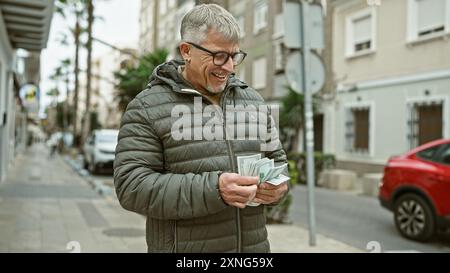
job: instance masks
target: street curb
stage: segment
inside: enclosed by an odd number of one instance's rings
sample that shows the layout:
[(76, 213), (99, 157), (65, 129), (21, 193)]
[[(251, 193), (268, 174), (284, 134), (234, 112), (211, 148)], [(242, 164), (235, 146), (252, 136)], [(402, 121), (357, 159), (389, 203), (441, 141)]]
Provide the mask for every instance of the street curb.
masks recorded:
[(96, 179), (90, 175), (90, 173), (85, 169), (80, 166), (79, 162), (75, 161), (77, 160), (72, 159), (68, 156), (64, 156), (63, 158), (66, 163), (82, 178), (90, 185), (95, 192), (102, 196), (107, 197), (112, 195), (113, 194), (113, 190), (109, 187), (103, 184), (104, 183), (100, 180)]

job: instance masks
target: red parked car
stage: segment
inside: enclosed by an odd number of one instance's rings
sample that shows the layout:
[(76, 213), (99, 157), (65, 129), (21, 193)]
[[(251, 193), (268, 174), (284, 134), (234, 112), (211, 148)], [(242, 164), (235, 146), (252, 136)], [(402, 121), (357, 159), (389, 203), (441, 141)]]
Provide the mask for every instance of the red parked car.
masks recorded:
[(423, 145), (403, 155), (390, 158), (384, 170), (384, 175), (380, 187), (379, 198), (382, 206), (390, 210), (394, 213), (394, 218), (395, 224), (398, 230), (404, 237), (415, 240), (424, 241), (431, 238), (436, 230), (450, 228), (450, 139), (434, 141)]

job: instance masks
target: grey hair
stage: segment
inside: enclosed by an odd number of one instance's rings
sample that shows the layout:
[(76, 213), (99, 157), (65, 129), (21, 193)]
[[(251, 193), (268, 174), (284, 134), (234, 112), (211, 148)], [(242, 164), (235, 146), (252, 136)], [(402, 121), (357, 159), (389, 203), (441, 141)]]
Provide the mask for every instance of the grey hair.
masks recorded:
[(203, 42), (206, 38), (206, 35), (209, 30), (213, 29), (222, 35), (227, 40), (235, 43), (239, 43), (240, 33), (240, 29), (238, 24), (232, 14), (222, 7), (216, 4), (202, 4), (195, 7), (184, 16), (182, 20), (180, 32), (182, 40), (190, 42), (199, 43)]

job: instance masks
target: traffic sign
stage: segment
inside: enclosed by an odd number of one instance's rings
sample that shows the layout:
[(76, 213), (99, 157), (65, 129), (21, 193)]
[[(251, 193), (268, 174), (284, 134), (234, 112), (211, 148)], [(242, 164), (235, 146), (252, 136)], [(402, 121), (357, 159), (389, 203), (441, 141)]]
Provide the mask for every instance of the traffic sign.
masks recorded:
[(300, 29), (301, 23), (302, 17), (301, 19), (300, 4), (297, 2), (293, 2), (285, 1), (284, 6), (284, 27), (285, 31), (284, 40), (284, 45), (288, 48), (297, 49), (301, 49), (301, 34)]
[[(296, 92), (300, 94), (304, 93), (305, 90), (302, 90), (303, 73), (302, 64), (302, 56), (300, 52), (293, 52), (288, 58), (286, 66), (286, 76), (289, 84), (292, 89)], [(325, 68), (322, 61), (319, 56), (313, 53), (310, 53), (310, 70), (306, 71), (308, 75), (307, 80), (308, 82), (306, 86), (308, 86), (311, 93), (314, 94), (321, 90), (325, 82)]]
[(40, 96), (40, 92), (39, 87), (33, 84), (26, 84), (21, 87), (19, 91), (19, 95), (25, 108), (31, 113), (37, 113), (39, 110)]
[[(302, 45), (300, 26), (302, 26), (302, 17), (301, 6), (299, 2), (285, 1), (284, 20), (285, 33), (284, 38), (284, 43), (287, 48), (296, 49), (300, 49)], [(304, 30), (308, 32), (310, 45), (310, 48), (315, 49), (324, 49), (324, 19), (322, 6), (315, 4), (306, 4), (308, 7), (308, 12), (305, 16), (306, 26)]]

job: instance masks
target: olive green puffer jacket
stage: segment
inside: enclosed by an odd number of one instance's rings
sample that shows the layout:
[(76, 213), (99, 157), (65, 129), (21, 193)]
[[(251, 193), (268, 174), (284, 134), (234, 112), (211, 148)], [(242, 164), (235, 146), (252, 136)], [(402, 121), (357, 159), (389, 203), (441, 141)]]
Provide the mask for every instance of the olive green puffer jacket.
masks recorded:
[[(237, 156), (261, 153), (262, 157), (273, 158), (277, 166), (286, 162), (286, 156), (277, 138), (277, 148), (270, 152), (261, 152), (261, 144), (264, 140), (231, 140), (227, 139), (207, 140), (175, 140), (170, 131), (179, 117), (172, 117), (172, 111), (176, 105), (185, 105), (194, 112), (194, 99), (202, 98), (202, 109), (212, 104), (184, 80), (178, 72), (181, 62), (173, 61), (159, 66), (152, 75), (148, 87), (137, 96), (128, 106), (122, 119), (114, 165), (114, 182), (118, 199), (125, 209), (147, 216), (146, 237), (149, 252), (270, 252), (265, 224), (264, 205), (239, 209), (225, 204), (218, 191), (218, 171), (237, 172)], [(226, 120), (226, 105), (259, 105), (264, 103), (262, 98), (255, 90), (231, 76), (227, 86), (221, 98), (222, 120)], [(203, 118), (203, 125), (209, 120)], [(218, 127), (226, 134), (225, 128)]]

